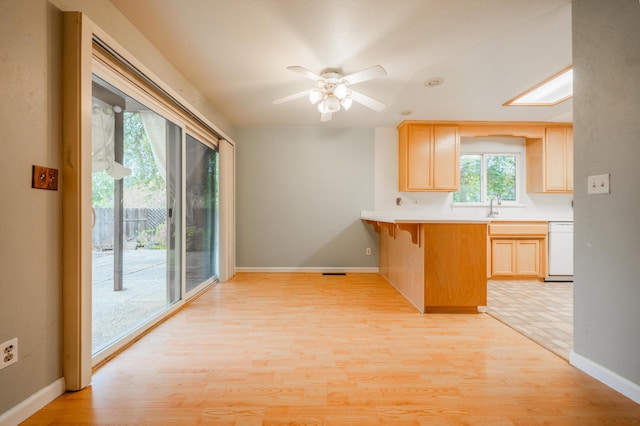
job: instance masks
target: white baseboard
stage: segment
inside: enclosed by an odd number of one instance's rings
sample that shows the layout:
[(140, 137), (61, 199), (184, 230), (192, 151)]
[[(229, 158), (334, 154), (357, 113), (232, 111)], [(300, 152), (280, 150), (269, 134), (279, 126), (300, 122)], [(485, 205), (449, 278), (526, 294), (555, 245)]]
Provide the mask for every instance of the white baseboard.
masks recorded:
[(250, 272), (273, 273), (379, 273), (379, 267), (236, 267), (235, 272)]
[(583, 356), (571, 351), (569, 358), (570, 364), (615, 390), (637, 403), (640, 404), (640, 385), (636, 384), (601, 365)]
[(0, 426), (13, 426), (17, 425), (25, 420), (49, 403), (61, 395), (65, 392), (65, 381), (63, 377), (38, 391), (12, 408), (0, 415)]

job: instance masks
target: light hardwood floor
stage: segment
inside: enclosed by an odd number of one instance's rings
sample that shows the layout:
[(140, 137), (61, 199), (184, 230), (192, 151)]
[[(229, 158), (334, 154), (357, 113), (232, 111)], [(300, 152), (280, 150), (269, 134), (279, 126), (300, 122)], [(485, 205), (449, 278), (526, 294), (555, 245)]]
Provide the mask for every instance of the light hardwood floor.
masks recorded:
[(323, 276), (319, 274), (244, 274), (216, 286), (94, 373), (92, 385), (83, 391), (62, 395), (26, 421), (26, 425), (56, 424), (181, 425), (201, 424), (224, 425), (332, 424), (337, 425), (547, 425), (640, 424), (640, 406), (576, 369), (563, 360), (487, 314), (421, 314), (377, 274), (350, 274), (346, 276)]

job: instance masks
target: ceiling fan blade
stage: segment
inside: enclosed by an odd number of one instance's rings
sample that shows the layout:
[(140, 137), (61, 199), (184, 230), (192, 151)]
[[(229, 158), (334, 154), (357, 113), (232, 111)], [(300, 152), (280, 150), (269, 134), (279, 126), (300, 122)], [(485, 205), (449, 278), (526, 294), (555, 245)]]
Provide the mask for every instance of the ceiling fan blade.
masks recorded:
[(309, 95), (310, 89), (290, 95), (273, 101), (272, 103), (276, 105), (284, 103), (293, 100), (304, 97)]
[(304, 76), (310, 79), (315, 81), (319, 81), (323, 79), (322, 77), (315, 73), (303, 67), (299, 66), (288, 66), (287, 69), (303, 75)]
[(361, 71), (345, 76), (344, 79), (350, 84), (354, 84), (377, 78), (383, 77), (387, 75), (387, 73), (385, 69), (379, 65), (376, 65)]
[(356, 91), (351, 90), (350, 96), (352, 100), (361, 104), (375, 111), (380, 112), (386, 108), (386, 105), (368, 96)]
[(330, 112), (326, 113), (321, 113), (321, 122), (326, 122), (331, 120), (332, 118), (332, 113)]

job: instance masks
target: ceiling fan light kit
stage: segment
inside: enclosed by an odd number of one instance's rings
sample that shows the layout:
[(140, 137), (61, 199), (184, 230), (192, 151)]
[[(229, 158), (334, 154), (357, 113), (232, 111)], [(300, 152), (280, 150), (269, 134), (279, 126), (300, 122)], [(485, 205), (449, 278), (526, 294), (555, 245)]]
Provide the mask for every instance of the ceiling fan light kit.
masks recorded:
[(319, 112), (323, 114), (330, 113), (338, 112), (340, 109), (340, 103), (339, 99), (332, 94), (328, 94), (318, 105)]
[(338, 98), (340, 99), (344, 99), (345, 98), (349, 95), (349, 91), (346, 84), (340, 83), (338, 84), (337, 84), (333, 90), (334, 95)]
[(318, 75), (300, 66), (292, 66), (287, 69), (299, 73), (316, 82), (316, 87), (305, 91), (301, 92), (273, 101), (275, 105), (306, 96), (313, 105), (317, 104), (317, 108), (321, 115), (321, 121), (328, 121), (332, 119), (332, 114), (341, 110), (349, 110), (354, 101), (378, 112), (382, 111), (386, 106), (382, 103), (361, 93), (351, 90), (350, 85), (385, 76), (386, 72), (381, 66), (377, 65), (343, 77), (337, 70), (327, 70)]
[(311, 89), (309, 92), (309, 99), (312, 104), (315, 104), (322, 100), (324, 96), (324, 92), (320, 89), (315, 88), (317, 89)]
[(340, 101), (341, 106), (346, 110), (349, 110), (351, 106), (353, 101), (351, 98), (347, 97)]

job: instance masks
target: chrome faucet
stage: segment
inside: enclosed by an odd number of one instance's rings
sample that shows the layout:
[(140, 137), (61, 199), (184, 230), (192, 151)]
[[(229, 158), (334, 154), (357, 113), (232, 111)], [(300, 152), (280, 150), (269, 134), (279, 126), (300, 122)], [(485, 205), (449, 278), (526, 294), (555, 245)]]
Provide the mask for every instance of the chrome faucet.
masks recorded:
[(501, 205), (501, 199), (500, 195), (497, 194), (491, 197), (490, 198), (490, 209), (488, 215), (488, 217), (494, 217), (498, 216), (499, 212), (496, 210), (494, 210), (493, 201), (494, 203), (494, 198), (497, 199), (497, 205)]

